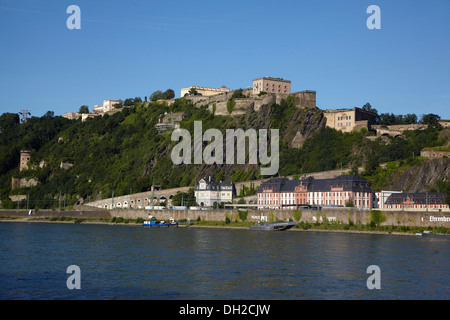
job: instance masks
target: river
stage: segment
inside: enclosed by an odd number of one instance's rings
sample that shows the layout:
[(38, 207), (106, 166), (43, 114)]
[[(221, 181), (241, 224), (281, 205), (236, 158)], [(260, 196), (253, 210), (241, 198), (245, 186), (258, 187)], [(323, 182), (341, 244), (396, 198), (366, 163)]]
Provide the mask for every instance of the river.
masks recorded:
[[(138, 226), (112, 225), (3, 222), (0, 226), (0, 300), (103, 299), (200, 300), (209, 299), (280, 299), (285, 300), (308, 299), (358, 300), (365, 299), (450, 299), (450, 242), (448, 238), (323, 232), (288, 231), (284, 232), (254, 231), (238, 229), (186, 228), (151, 229)], [(67, 281), (72, 274), (67, 272), (67, 268), (73, 265), (79, 267), (78, 282), (81, 288), (68, 290)], [(368, 289), (367, 280), (373, 274), (367, 272), (367, 268), (374, 265), (379, 268), (377, 279), (380, 289)]]

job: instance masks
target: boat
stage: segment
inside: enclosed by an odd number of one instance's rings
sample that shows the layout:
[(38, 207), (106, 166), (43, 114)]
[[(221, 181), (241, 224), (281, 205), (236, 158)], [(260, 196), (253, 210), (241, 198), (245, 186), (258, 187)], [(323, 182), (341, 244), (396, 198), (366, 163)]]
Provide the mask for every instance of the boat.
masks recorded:
[(150, 227), (178, 227), (178, 222), (171, 221), (169, 222), (163, 221), (147, 220), (143, 222), (143, 226)]
[(257, 223), (259, 224), (249, 226), (250, 231), (251, 230), (258, 230), (277, 231), (284, 231), (290, 229), (296, 225), (298, 223), (294, 222), (276, 222), (274, 223)]
[(450, 236), (450, 234), (438, 233), (434, 233), (430, 231), (422, 231), (422, 233), (415, 233), (415, 235), (420, 236)]

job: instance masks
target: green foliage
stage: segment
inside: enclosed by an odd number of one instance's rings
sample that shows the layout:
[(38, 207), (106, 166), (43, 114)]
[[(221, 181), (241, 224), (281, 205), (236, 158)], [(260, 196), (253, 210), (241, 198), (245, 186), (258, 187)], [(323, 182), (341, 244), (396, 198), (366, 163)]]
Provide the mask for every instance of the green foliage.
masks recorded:
[(386, 217), (381, 210), (371, 210), (370, 213), (370, 226), (374, 226), (373, 225), (377, 226), (386, 221)]
[(226, 107), (229, 114), (231, 114), (233, 111), (236, 104), (236, 102), (234, 100), (230, 99), (227, 102)]
[(450, 205), (450, 181), (441, 180), (443, 181), (438, 181), (437, 184), (439, 192), (445, 193), (446, 194), (445, 201), (446, 204)]
[(80, 107), (78, 112), (81, 113), (89, 113), (89, 107), (85, 105), (84, 105)]
[(294, 209), (293, 212), (293, 216), (295, 221), (298, 222), (301, 220), (302, 216), (302, 210), (296, 209)]
[(190, 188), (187, 192), (182, 192), (178, 191), (172, 198), (172, 204), (175, 206), (197, 206), (195, 195), (195, 191), (194, 188)]
[(175, 97), (175, 93), (174, 90), (170, 89), (168, 89), (164, 92), (163, 92), (160, 90), (158, 90), (154, 92), (150, 95), (150, 99), (151, 101), (164, 100), (172, 99)]
[(351, 199), (345, 203), (345, 206), (348, 207), (354, 207), (354, 204), (352, 199)]
[(238, 89), (234, 91), (231, 97), (232, 100), (239, 98), (247, 98), (243, 93), (243, 89)]
[(244, 211), (242, 210), (238, 210), (238, 214), (239, 218), (242, 222), (245, 222), (247, 219), (248, 214), (248, 210)]

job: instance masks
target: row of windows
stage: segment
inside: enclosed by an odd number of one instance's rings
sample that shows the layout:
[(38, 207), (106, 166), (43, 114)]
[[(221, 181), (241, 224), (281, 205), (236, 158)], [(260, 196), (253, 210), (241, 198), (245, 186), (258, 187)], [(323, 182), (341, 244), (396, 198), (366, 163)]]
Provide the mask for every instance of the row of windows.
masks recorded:
[[(351, 126), (352, 125), (351, 122), (347, 122), (346, 121), (345, 126)], [(344, 123), (338, 123), (338, 127), (343, 127), (344, 125)]]
[(351, 116), (343, 116), (339, 117), (338, 115), (338, 121), (341, 120), (351, 120)]

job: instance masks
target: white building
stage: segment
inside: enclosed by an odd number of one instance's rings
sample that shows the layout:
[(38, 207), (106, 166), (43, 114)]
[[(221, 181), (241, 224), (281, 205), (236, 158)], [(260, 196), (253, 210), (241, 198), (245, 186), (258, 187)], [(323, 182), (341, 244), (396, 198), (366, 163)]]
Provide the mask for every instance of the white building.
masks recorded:
[(231, 204), (236, 193), (235, 185), (231, 182), (215, 182), (210, 176), (208, 180), (201, 179), (198, 184), (195, 188), (195, 193), (196, 201), (199, 206), (206, 207), (210, 207), (214, 206), (215, 201), (217, 204), (230, 202)]
[(393, 194), (396, 193), (402, 193), (402, 191), (379, 191), (381, 192), (376, 192), (372, 195), (374, 195), (373, 202), (373, 208), (379, 208), (381, 209), (390, 207), (386, 204), (387, 199)]

